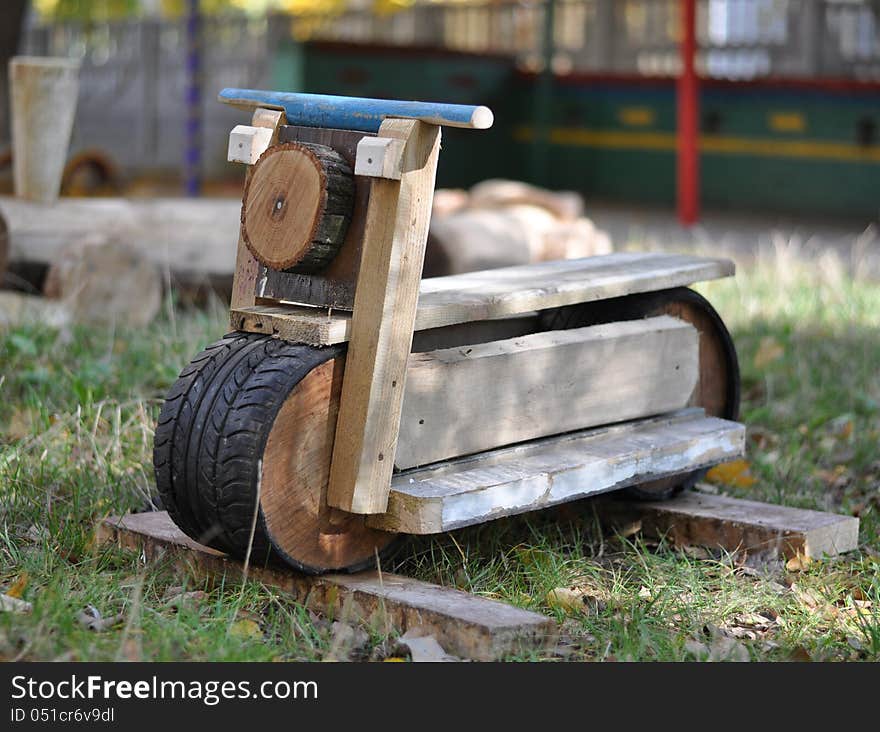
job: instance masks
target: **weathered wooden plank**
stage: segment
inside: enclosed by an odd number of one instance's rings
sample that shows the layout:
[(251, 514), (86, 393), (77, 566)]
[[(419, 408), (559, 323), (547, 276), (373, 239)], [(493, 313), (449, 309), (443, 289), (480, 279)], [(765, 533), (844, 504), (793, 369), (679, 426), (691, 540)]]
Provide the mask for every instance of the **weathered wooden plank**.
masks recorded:
[(690, 409), (669, 416), (554, 437), (457, 460), (432, 468), (402, 472), (393, 478), (387, 513), (368, 518), (369, 525), (386, 530), (418, 534), (437, 533), (501, 517), (525, 512), (643, 482), (700, 468), (742, 455), (745, 448), (745, 429), (741, 424), (704, 416), (701, 410)]
[(699, 367), (699, 338), (695, 328), (667, 315), (654, 318), (605, 324), (567, 330), (538, 333), (515, 338), (415, 354), (409, 358), (395, 465), (400, 470), (541, 437), (670, 412), (686, 406), (697, 382)]
[(729, 260), (663, 253), (623, 253), (569, 260), (557, 260), (527, 265), (428, 279), (422, 283), (417, 324), (420, 329), (501, 316), (681, 286), (695, 282), (729, 276), (734, 273), (734, 264)]
[[(396, 631), (402, 633), (411, 628), (421, 628), (426, 635), (433, 635), (447, 652), (460, 657), (489, 661), (499, 659), (509, 654), (553, 645), (556, 635), (556, 624), (542, 615), (452, 589), (388, 573), (369, 572), (347, 575), (308, 576), (284, 569), (251, 566), (248, 578), (285, 592), (310, 609), (323, 615), (368, 624), (382, 632)], [(143, 553), (148, 562), (162, 559), (180, 573), (203, 579), (238, 581), (242, 575), (242, 564), (219, 552), (196, 543), (181, 533), (164, 511), (107, 518), (98, 527), (99, 539)]]
[(858, 543), (859, 519), (854, 517), (695, 492), (685, 492), (671, 500), (654, 502), (614, 500), (611, 496), (597, 505), (597, 512), (604, 522), (614, 523), (640, 521), (642, 533), (652, 537), (665, 537), (677, 546), (698, 546), (746, 554), (754, 561), (768, 561), (781, 558), (788, 559), (798, 554), (817, 559), (824, 555), (833, 556), (857, 549)]
[(406, 140), (401, 180), (375, 179), (371, 195), (355, 296), (353, 316), (328, 489), (328, 504), (353, 513), (371, 514), (385, 511), (398, 433), (408, 358), (411, 349), (440, 143), (440, 127), (407, 120), (389, 120), (382, 124), (380, 136)]
[[(698, 282), (730, 276), (735, 272), (731, 260), (662, 253), (617, 253), (583, 259), (554, 261), (422, 280), (414, 328), (418, 331), (462, 323), (507, 317), (549, 308), (689, 285)], [(314, 309), (290, 305), (271, 314), (273, 325), (280, 332), (280, 321), (288, 322), (295, 331), (310, 334), (304, 342), (327, 345), (343, 341), (348, 325), (333, 329), (332, 334), (342, 340), (324, 341), (324, 330), (315, 326)], [(351, 314), (334, 310), (329, 317), (342, 322), (350, 320)]]

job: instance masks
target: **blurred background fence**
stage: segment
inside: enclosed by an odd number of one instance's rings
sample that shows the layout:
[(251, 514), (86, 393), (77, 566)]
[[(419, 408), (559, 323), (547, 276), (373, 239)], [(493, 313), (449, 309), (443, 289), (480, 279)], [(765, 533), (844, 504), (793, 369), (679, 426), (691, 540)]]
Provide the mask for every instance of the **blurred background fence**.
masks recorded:
[[(549, 152), (553, 183), (603, 195), (661, 202), (670, 200), (674, 106), (672, 81), (679, 69), (679, 0), (556, 0), (549, 29), (546, 1), (430, 2), (382, 13), (374, 7), (321, 14), (204, 16), (202, 38), (203, 168), (208, 177), (231, 172), (224, 160), (227, 130), (244, 119), (241, 112), (218, 105), (214, 95), (224, 85), (488, 103), (498, 107), (499, 128), (489, 143), (462, 140), (461, 154), (444, 160), (440, 182), (462, 186), (481, 176), (468, 171), (477, 150), (485, 160), (482, 172), (536, 178), (527, 153), (510, 155), (510, 147), (534, 141), (539, 118), (547, 118), (549, 140), (563, 156), (578, 148), (566, 162)], [(706, 199), (711, 203), (785, 208), (813, 200), (831, 212), (876, 212), (873, 192), (835, 205), (823, 191), (854, 171), (857, 185), (877, 183), (880, 70), (880, 3), (869, 0), (699, 0), (697, 68), (704, 80), (702, 131), (722, 141), (704, 146)], [(26, 29), (23, 52), (41, 55), (75, 56), (82, 60), (81, 95), (72, 150), (101, 149), (126, 174), (178, 170), (185, 141), (185, 20), (147, 19), (33, 24)], [(722, 155), (726, 167), (741, 152), (731, 176), (742, 181), (728, 190), (713, 182), (713, 155)], [(810, 184), (806, 200), (797, 191), (779, 192), (779, 182), (802, 174), (825, 179), (822, 185)], [(537, 90), (546, 59), (551, 59), (553, 92), (542, 96)], [(805, 144), (775, 156), (760, 150), (778, 139)], [(748, 165), (761, 157), (767, 184), (755, 186)], [(754, 144), (725, 143), (723, 137), (755, 140)], [(544, 48), (544, 37), (552, 37), (553, 48)]]

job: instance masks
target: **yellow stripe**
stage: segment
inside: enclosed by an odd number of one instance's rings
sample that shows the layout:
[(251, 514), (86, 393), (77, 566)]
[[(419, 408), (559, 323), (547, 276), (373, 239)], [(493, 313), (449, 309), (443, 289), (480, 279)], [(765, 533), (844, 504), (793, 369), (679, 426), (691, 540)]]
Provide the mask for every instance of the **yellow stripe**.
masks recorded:
[[(861, 147), (848, 143), (813, 140), (782, 140), (763, 138), (751, 138), (713, 135), (700, 137), (699, 149), (706, 153), (750, 155), (762, 157), (782, 157), (816, 159), (856, 162), (880, 162), (880, 147)], [(676, 146), (675, 133), (657, 132), (635, 132), (611, 130), (596, 130), (580, 128), (552, 128), (549, 137), (551, 144), (567, 146), (578, 146), (617, 149), (674, 151)], [(525, 142), (533, 138), (532, 127), (521, 126), (514, 129), (514, 140)]]

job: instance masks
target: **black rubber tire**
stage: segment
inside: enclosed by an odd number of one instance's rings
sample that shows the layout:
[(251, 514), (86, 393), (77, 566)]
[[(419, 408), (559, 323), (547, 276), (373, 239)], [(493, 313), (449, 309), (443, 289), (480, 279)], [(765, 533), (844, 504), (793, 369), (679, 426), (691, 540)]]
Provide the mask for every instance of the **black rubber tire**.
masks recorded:
[[(232, 333), (205, 349), (187, 366), (171, 389), (160, 414), (154, 445), (154, 465), (160, 496), (172, 519), (190, 538), (240, 558), (246, 555), (252, 527), (261, 459), (276, 415), (291, 391), (312, 369), (340, 354), (344, 347), (317, 348), (292, 344), (265, 335)], [(274, 556), (262, 516), (258, 511), (250, 561), (263, 564)]]
[[(634, 320), (652, 316), (671, 301), (686, 302), (694, 305), (707, 314), (721, 341), (730, 371), (725, 406), (720, 414), (714, 415), (724, 419), (737, 420), (739, 415), (741, 382), (737, 353), (731, 336), (719, 314), (703, 296), (691, 289), (683, 287), (563, 307), (545, 311), (540, 319), (543, 330), (560, 330), (618, 321)], [(642, 500), (665, 500), (695, 485), (705, 474), (707, 470), (698, 470), (682, 474), (676, 482), (661, 489), (647, 489), (642, 486), (630, 486), (624, 490), (628, 496)]]
[(153, 464), (158, 491), (163, 505), (176, 525), (189, 536), (197, 540), (203, 539), (200, 521), (193, 512), (186, 488), (186, 452), (189, 441), (183, 437), (188, 435), (206, 390), (219, 369), (226, 360), (251, 343), (253, 339), (245, 333), (231, 333), (206, 348), (185, 367), (169, 391), (161, 409), (154, 436)]

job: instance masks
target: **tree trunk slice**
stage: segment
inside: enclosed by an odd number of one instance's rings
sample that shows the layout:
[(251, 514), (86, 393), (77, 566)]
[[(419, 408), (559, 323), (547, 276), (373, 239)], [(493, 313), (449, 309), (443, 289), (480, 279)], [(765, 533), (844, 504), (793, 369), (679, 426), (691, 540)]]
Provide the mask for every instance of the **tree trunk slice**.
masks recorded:
[(329, 507), (326, 498), (345, 359), (343, 354), (316, 367), (303, 378), (286, 399), (273, 424), (262, 458), (261, 507), (267, 533), (273, 547), (288, 563), (310, 570), (355, 569), (371, 565), (375, 559), (395, 538), (395, 534), (371, 529), (365, 525), (365, 516), (345, 513)]
[(301, 273), (318, 272), (329, 264), (342, 246), (352, 216), (355, 188), (352, 169), (337, 152), (328, 146), (305, 143), (286, 143), (270, 147), (258, 160), (245, 186), (241, 218), (242, 232), (247, 247), (260, 262), (273, 269)]

